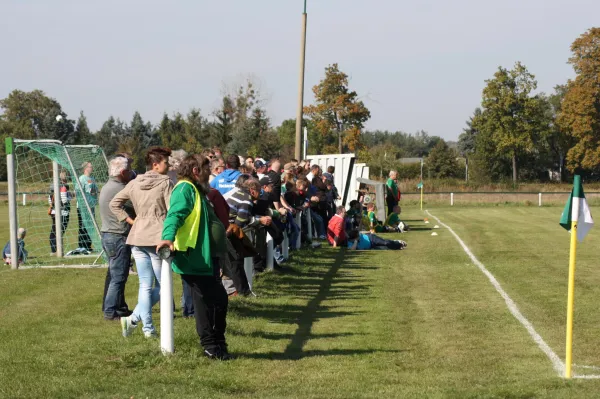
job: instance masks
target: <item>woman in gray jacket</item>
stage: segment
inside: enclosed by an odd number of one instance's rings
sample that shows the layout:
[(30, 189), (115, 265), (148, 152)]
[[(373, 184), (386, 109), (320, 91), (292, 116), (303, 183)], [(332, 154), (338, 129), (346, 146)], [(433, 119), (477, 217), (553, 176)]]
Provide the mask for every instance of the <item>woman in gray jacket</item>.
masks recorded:
[[(132, 225), (126, 243), (132, 246), (132, 252), (138, 271), (139, 285), (138, 304), (130, 316), (121, 318), (122, 331), (124, 336), (128, 336), (133, 328), (141, 321), (143, 325), (143, 333), (148, 338), (157, 336), (155, 326), (153, 326), (151, 308), (158, 302), (160, 295), (160, 271), (162, 262), (156, 253), (156, 245), (161, 242), (163, 223), (166, 217), (173, 184), (167, 174), (169, 167), (168, 161), (172, 150), (165, 148), (156, 147), (149, 150), (146, 157), (147, 172), (133, 180), (120, 192), (113, 199), (110, 203), (110, 208), (120, 221), (126, 221)], [(135, 210), (136, 217), (133, 221), (124, 210), (123, 205), (130, 200)]]

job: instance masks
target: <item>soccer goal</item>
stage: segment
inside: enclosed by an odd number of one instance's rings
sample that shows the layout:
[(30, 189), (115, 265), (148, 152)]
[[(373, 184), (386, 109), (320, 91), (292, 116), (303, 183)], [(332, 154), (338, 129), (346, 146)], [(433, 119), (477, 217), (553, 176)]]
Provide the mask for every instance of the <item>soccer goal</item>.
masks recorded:
[[(105, 263), (102, 249), (100, 233), (100, 215), (96, 208), (100, 189), (108, 180), (108, 165), (106, 157), (102, 149), (94, 145), (65, 145), (55, 140), (23, 140), (7, 138), (6, 143), (9, 205), (8, 210), (10, 229), (10, 258), (12, 269), (22, 266), (99, 266)], [(25, 237), (21, 239), (22, 229), (25, 229)], [(24, 251), (20, 250), (24, 242)]]

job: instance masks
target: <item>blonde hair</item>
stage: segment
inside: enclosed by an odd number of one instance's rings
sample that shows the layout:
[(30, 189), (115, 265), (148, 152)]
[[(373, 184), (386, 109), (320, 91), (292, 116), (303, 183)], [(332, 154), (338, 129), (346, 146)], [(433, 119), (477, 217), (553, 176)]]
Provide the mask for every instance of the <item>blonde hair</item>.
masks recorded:
[(17, 238), (19, 239), (23, 239), (25, 237), (26, 233), (26, 229), (24, 228), (19, 228), (17, 234)]

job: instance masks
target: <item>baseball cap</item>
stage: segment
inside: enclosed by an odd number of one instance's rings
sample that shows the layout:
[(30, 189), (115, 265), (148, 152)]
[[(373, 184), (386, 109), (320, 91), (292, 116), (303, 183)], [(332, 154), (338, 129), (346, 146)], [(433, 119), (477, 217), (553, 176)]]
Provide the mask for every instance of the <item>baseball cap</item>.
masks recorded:
[(273, 182), (272, 180), (269, 176), (265, 176), (259, 180), (259, 184), (262, 186), (270, 185), (274, 183)]
[(256, 159), (254, 163), (254, 167), (257, 169), (268, 165), (266, 163), (264, 160), (260, 159)]

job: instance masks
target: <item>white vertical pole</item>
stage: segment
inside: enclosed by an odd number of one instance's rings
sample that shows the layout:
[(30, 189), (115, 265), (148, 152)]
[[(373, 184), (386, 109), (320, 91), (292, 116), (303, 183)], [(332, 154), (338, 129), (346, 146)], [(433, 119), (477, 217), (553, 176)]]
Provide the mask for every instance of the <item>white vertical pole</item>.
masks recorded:
[(63, 257), (62, 234), (62, 218), (61, 214), (62, 206), (62, 201), (60, 189), (60, 185), (59, 166), (57, 162), (53, 160), (53, 178), (54, 200), (54, 207), (55, 213), (54, 217), (55, 225), (56, 253), (56, 257)]
[(284, 238), (282, 244), (281, 243), (282, 249), (282, 255), (285, 260), (289, 259), (289, 245), (290, 247), (289, 237), (287, 231), (284, 231)]
[(301, 247), (301, 239), (302, 223), (302, 219), (301, 221), (302, 216), (302, 212), (300, 211), (298, 211), (296, 215), (296, 223), (298, 226), (300, 230), (297, 239), (296, 244), (296, 248), (298, 251)]
[(451, 205), (452, 207), (454, 204), (454, 193), (451, 193), (450, 199)]
[(542, 193), (539, 193), (538, 200), (540, 208), (542, 205)]
[(160, 335), (160, 344), (163, 355), (168, 355), (174, 353), (174, 334), (173, 311), (173, 284), (171, 268), (171, 259), (162, 261), (160, 288), (160, 324), (161, 328)]
[[(254, 263), (252, 257), (248, 257), (244, 258), (244, 269), (248, 282), (251, 292), (253, 288), (253, 267)], [(250, 240), (253, 241), (253, 233), (248, 231), (247, 235)]]
[(266, 256), (267, 257), (266, 262), (266, 267), (269, 271), (274, 269), (274, 264), (273, 260), (274, 254), (274, 245), (273, 240), (269, 233), (267, 233), (266, 240), (267, 247)]
[(6, 141), (7, 165), (7, 172), (9, 204), (9, 226), (10, 230), (9, 234), (10, 238), (11, 258), (11, 269), (17, 269), (19, 256), (18, 252), (17, 237), (18, 224), (17, 213), (16, 182), (15, 165), (14, 143), (12, 138), (7, 138)]
[(311, 241), (313, 237), (312, 234), (312, 221), (310, 208), (307, 208), (306, 213), (307, 218), (307, 222), (308, 226), (307, 227), (308, 231), (307, 232), (309, 241), (310, 239)]
[(305, 126), (303, 131), (304, 135), (303, 146), (303, 159), (306, 159), (307, 155), (308, 139), (308, 134), (307, 127)]
[(26, 206), (26, 198), (27, 194), (25, 193), (23, 193), (22, 198), (22, 202), (23, 206)]

